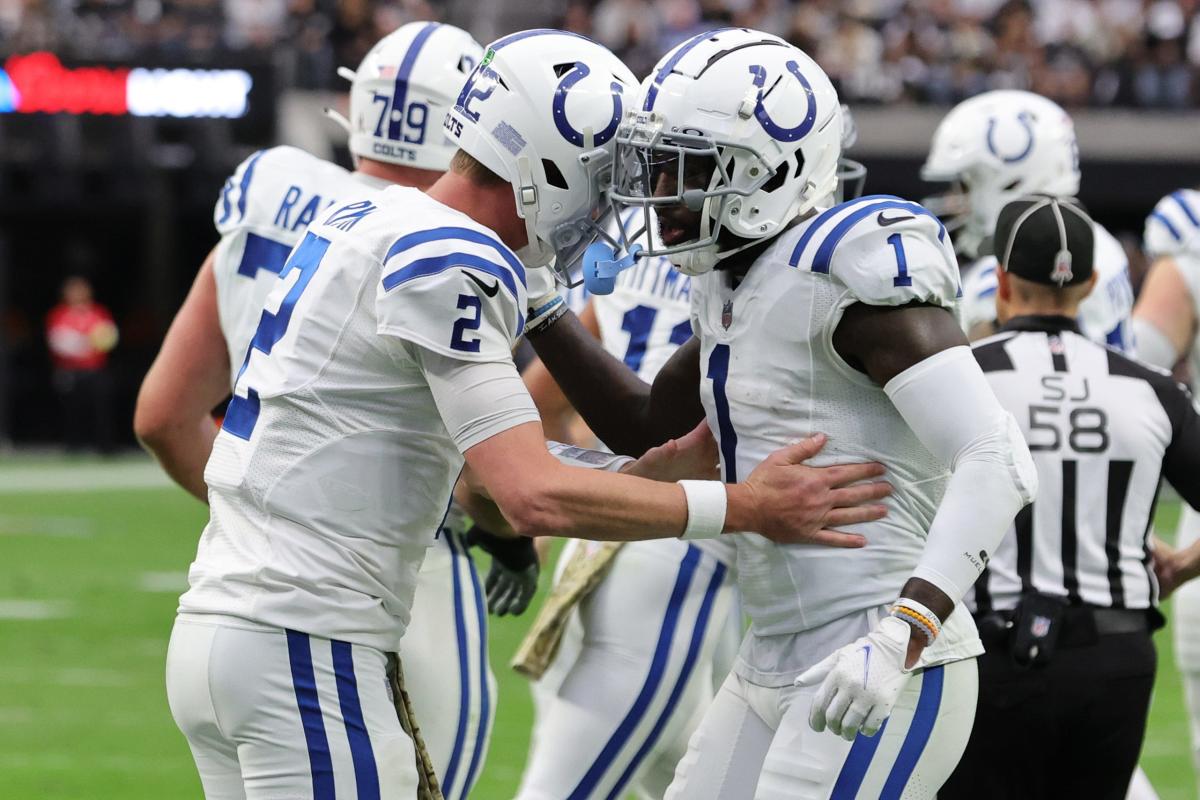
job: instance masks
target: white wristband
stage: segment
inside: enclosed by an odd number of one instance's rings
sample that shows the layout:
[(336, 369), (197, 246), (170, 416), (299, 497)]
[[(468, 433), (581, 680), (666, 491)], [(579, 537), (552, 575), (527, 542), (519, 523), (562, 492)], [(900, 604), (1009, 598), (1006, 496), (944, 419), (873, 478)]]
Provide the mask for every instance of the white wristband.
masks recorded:
[(719, 481), (693, 480), (680, 480), (679, 485), (684, 489), (688, 510), (688, 517), (686, 527), (680, 538), (684, 540), (717, 538), (723, 532), (727, 507), (727, 496), (725, 484)]

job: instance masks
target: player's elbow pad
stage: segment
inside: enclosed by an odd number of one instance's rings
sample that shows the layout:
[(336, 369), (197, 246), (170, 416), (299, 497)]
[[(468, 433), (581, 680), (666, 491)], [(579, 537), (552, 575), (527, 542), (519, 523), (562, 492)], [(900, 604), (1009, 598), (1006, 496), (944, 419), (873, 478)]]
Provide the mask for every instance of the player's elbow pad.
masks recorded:
[(1015, 418), (1000, 405), (968, 347), (945, 350), (898, 375), (884, 387), (892, 401), (926, 448), (951, 466), (952, 475), (930, 530), (925, 551), (914, 576), (931, 582), (957, 602), (969, 590), (1019, 510), (1035, 499), (1038, 483), (1036, 468)]

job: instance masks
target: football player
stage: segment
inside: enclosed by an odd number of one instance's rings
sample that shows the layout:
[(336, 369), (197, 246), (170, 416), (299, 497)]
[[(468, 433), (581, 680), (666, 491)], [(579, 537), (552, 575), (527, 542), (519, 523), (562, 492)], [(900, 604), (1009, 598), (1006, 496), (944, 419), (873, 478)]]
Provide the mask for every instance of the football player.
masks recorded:
[(386, 698), (385, 655), (396, 650), (410, 618), (418, 569), (437, 532), (464, 459), (519, 534), (614, 539), (716, 535), (725, 530), (756, 530), (770, 538), (858, 548), (864, 538), (830, 529), (883, 516), (888, 484), (864, 481), (883, 472), (877, 463), (814, 469), (798, 464), (824, 445), (820, 436), (781, 449), (737, 486), (708, 481), (658, 482), (623, 473), (627, 465), (611, 456), (572, 459), (598, 468), (580, 469), (556, 460), (547, 449), (535, 409), (511, 361), (515, 338), (556, 318), (554, 307), (527, 319), (526, 281), (557, 256), (566, 265), (575, 246), (588, 244), (598, 211), (601, 170), (610, 162), (615, 128), (636, 81), (615, 55), (582, 37), (557, 31), (525, 31), (495, 41), (465, 83), (443, 125), (459, 148), (447, 172), (425, 192), (401, 186), (344, 197), (318, 214), (288, 258), (267, 298), (204, 474), (211, 509), (173, 629), (167, 661), (167, 689), (175, 721), (189, 739), (209, 797), (413, 797), (419, 784), (412, 741)]
[[(1143, 248), (1153, 263), (1144, 282), (1134, 312), (1133, 328), (1140, 360), (1171, 371), (1181, 359), (1186, 359), (1194, 393), (1200, 373), (1200, 220), (1200, 191), (1181, 189), (1162, 198), (1145, 221)], [(1200, 775), (1200, 583), (1191, 582), (1176, 591), (1171, 623), (1174, 631), (1176, 660), (1183, 677), (1191, 724), (1193, 765)], [(1164, 595), (1188, 577), (1172, 563), (1187, 561), (1188, 550), (1200, 549), (1200, 515), (1185, 505), (1177, 528), (1176, 553), (1158, 543), (1155, 556)]]
[[(1080, 184), (1079, 155), (1073, 122), (1060, 105), (1028, 91), (994, 90), (966, 99), (947, 114), (935, 132), (929, 155), (920, 172), (923, 180), (954, 183), (954, 193), (925, 201), (947, 220), (963, 265), (962, 323), (972, 340), (991, 335), (995, 331), (996, 258), (992, 251), (991, 238), (1000, 209), (1010, 201), (1028, 194), (1046, 194), (1064, 199), (1076, 196)], [(1095, 226), (1095, 262), (1099, 284), (1080, 307), (1080, 326), (1089, 339), (1125, 350), (1132, 348), (1129, 320), (1134, 301), (1125, 251), (1113, 235), (1097, 222)]]
[[(353, 173), (293, 147), (277, 147), (255, 153), (239, 166), (218, 197), (214, 218), (220, 240), (207, 257), (141, 388), (135, 418), (136, 431), (170, 475), (206, 503), (209, 495), (203, 474), (217, 430), (209, 411), (227, 396), (248, 349), (265, 302), (290, 252), (313, 221), (339, 199), (364, 197), (391, 184), (426, 189), (447, 169), (455, 148), (442, 133), (441, 123), (466, 78), (482, 56), (482, 47), (466, 32), (449, 25), (416, 21), (399, 29), (375, 44), (356, 71), (340, 70), (350, 81), (349, 147), (357, 168)], [(453, 508), (421, 567), (414, 602), (418, 609), (402, 643), (406, 683), (422, 725), (422, 735), (447, 800), (466, 797), (486, 758), (496, 692), (486, 650), (486, 622), (479, 580), (463, 540), (464, 514)], [(528, 582), (527, 576), (505, 570), (496, 559), (492, 579)]]
[(883, 195), (827, 206), (835, 189), (841, 125), (836, 92), (825, 73), (805, 54), (773, 35), (726, 28), (691, 37), (660, 60), (619, 129), (611, 197), (636, 208), (648, 227), (655, 211), (663, 247), (650, 249), (690, 275), (693, 339), (681, 347), (648, 387), (592, 342), (568, 314), (530, 341), (601, 440), (634, 453), (703, 413), (719, 440), (724, 479), (732, 483), (755, 468), (775, 445), (820, 430), (841, 459), (882, 461), (899, 477), (887, 520), (863, 525), (869, 545), (853, 554), (774, 543), (752, 533), (736, 536), (738, 583), (751, 625), (734, 668), (693, 736), (667, 796), (677, 798), (932, 798), (963, 750), (975, 711), (979, 638), (961, 602), (1017, 511), (1035, 495), (1036, 473), (1015, 421), (1000, 407), (973, 359), (954, 315), (959, 276), (950, 240), (938, 219), (918, 204)]
[[(591, 799), (632, 794), (642, 798), (662, 798), (691, 734), (726, 673), (741, 633), (732, 574), (735, 554), (732, 542), (726, 538), (688, 543), (668, 539), (626, 543), (616, 555), (582, 542), (570, 541), (562, 551), (554, 592), (571, 590), (561, 576), (606, 569), (598, 586), (573, 608), (553, 662), (533, 687), (536, 715), (529, 759), (517, 800)], [(617, 277), (613, 293), (591, 295), (581, 315), (607, 350), (647, 382), (692, 333), (689, 315), (690, 278), (673, 269), (665, 258), (646, 258)], [(556, 393), (538, 362), (524, 376), (536, 401)], [(623, 222), (631, 234), (634, 211), (628, 211)]]

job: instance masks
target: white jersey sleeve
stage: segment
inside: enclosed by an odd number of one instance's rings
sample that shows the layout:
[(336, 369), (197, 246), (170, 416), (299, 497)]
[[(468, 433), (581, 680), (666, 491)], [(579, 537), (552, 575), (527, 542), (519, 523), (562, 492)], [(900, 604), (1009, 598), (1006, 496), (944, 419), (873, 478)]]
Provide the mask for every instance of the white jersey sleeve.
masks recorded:
[(987, 256), (979, 259), (963, 270), (961, 281), (963, 294), (960, 309), (960, 321), (965, 332), (969, 334), (971, 330), (984, 323), (993, 323), (996, 319), (996, 294), (998, 290), (997, 259), (993, 256)]
[(523, 331), (526, 288), (524, 268), (513, 252), (490, 234), (468, 227), (443, 227), (398, 238), (385, 255), (381, 282), (377, 289), (376, 306), (379, 333), (404, 339), (439, 354), (467, 361), (509, 360), (514, 343)]
[(1143, 238), (1143, 247), (1148, 256), (1154, 258), (1166, 255), (1174, 255), (1189, 251), (1200, 256), (1200, 191), (1183, 189), (1171, 193), (1159, 201), (1146, 219)]
[(1121, 243), (1101, 225), (1094, 223), (1094, 268), (1098, 278), (1095, 288), (1080, 304), (1078, 320), (1082, 331), (1090, 340), (1128, 352), (1132, 349), (1131, 318), (1134, 302), (1134, 295), (1129, 272), (1128, 258)]
[(853, 302), (882, 306), (896, 306), (917, 302), (955, 309), (961, 293), (957, 263), (948, 233), (936, 216), (918, 204), (889, 196), (872, 196), (845, 203), (825, 212), (800, 236), (791, 263), (799, 268), (828, 274), (844, 286)]

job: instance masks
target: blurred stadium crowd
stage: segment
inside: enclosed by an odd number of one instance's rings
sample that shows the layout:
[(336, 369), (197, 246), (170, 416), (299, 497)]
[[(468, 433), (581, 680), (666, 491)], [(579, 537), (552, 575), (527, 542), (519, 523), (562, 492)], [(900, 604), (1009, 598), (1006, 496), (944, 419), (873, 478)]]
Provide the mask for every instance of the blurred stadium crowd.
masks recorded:
[(786, 37), (816, 58), (833, 78), (843, 99), (851, 103), (913, 102), (947, 105), (990, 88), (1028, 88), (1070, 107), (1109, 106), (1180, 109), (1200, 105), (1200, 0), (804, 0), (574, 0), (568, 3), (534, 0), (520, 4), (411, 0), (0, 0), (0, 47), (7, 53), (51, 50), (69, 58), (117, 60), (150, 53), (178, 62), (210, 63), (215, 59), (256, 54), (271, 58), (284, 85), (308, 90), (333, 88), (335, 66), (357, 64), (373, 41), (411, 19), (442, 19), (472, 30), (484, 41), (501, 32), (526, 27), (553, 25), (589, 35), (616, 51), (637, 74), (645, 74), (661, 53), (698, 31), (726, 24), (764, 29)]

